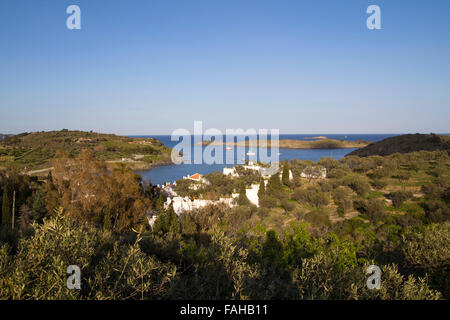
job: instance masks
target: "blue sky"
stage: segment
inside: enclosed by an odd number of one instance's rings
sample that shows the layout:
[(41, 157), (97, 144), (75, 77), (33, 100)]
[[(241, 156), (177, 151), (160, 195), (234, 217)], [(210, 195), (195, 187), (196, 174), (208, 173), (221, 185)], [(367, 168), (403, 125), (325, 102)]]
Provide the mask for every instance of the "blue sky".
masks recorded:
[[(450, 1), (381, 1), (345, 0), (341, 1), (233, 0), (111, 0), (0, 0), (0, 133), (7, 133), (68, 128), (122, 134), (170, 134), (176, 127), (193, 130), (193, 120), (203, 120), (205, 128), (278, 128), (283, 133), (381, 133), (450, 132)], [(66, 25), (66, 7), (75, 3), (81, 7), (81, 30), (67, 30)], [(366, 9), (371, 3), (380, 6), (382, 30), (367, 30), (366, 25)]]

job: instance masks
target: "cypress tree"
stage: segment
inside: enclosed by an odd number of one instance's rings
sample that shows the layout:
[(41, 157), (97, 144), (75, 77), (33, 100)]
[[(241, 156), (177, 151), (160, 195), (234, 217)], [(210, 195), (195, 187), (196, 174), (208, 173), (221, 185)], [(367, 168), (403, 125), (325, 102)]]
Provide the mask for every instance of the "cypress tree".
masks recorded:
[(246, 188), (245, 184), (242, 184), (240, 190), (239, 196), (238, 199), (238, 204), (241, 205), (248, 205), (250, 202), (247, 196), (246, 195)]
[(172, 203), (169, 208), (166, 210), (159, 212), (154, 225), (153, 228), (153, 232), (156, 233), (167, 233), (169, 232), (178, 233), (181, 231), (181, 227), (176, 214), (173, 208), (173, 207)]
[(264, 198), (265, 192), (265, 186), (264, 179), (261, 179), (258, 192), (258, 197), (260, 200), (263, 196)]
[(285, 161), (283, 168), (282, 177), (282, 183), (287, 186), (289, 185), (289, 165), (288, 161)]
[(11, 225), (11, 212), (10, 203), (8, 195), (8, 190), (6, 187), (3, 192), (2, 203), (2, 225)]
[(39, 189), (35, 192), (34, 192), (32, 196), (31, 213), (33, 220), (38, 221), (36, 222), (41, 222), (47, 213), (46, 202), (46, 198), (45, 200), (46, 194), (40, 189)]
[(276, 194), (278, 191), (282, 190), (282, 186), (279, 175), (277, 172), (276, 174), (274, 174), (270, 177), (267, 185), (266, 192), (270, 193), (272, 195)]
[(180, 233), (181, 229), (180, 223), (179, 223), (177, 214), (175, 212), (173, 208), (173, 204), (172, 202), (167, 212), (167, 219), (169, 223), (168, 228), (167, 228), (169, 232), (178, 233)]
[(160, 194), (156, 202), (156, 203), (155, 207), (157, 212), (158, 212), (158, 214), (164, 211), (164, 203), (162, 195)]
[(154, 223), (152, 230), (153, 233), (165, 233), (166, 227), (166, 213), (164, 212), (159, 212), (158, 210), (158, 214)]

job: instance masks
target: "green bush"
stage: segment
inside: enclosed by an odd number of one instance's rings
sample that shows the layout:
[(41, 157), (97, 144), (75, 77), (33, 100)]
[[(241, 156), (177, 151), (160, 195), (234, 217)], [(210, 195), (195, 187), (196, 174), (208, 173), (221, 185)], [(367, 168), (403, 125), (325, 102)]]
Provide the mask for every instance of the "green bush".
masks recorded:
[(273, 208), (277, 206), (278, 202), (278, 201), (275, 197), (267, 195), (266, 194), (263, 198), (259, 199), (259, 204), (261, 207), (268, 208)]
[(284, 199), (281, 201), (281, 205), (285, 211), (289, 211), (289, 212), (295, 209), (295, 204), (286, 199)]
[(416, 232), (410, 229), (405, 234), (402, 239), (401, 249), (406, 261), (407, 266), (415, 270), (419, 270), (424, 274), (426, 273), (430, 275), (435, 286), (440, 289), (443, 294), (448, 298), (450, 294), (450, 280), (448, 276), (450, 269), (450, 226), (443, 224), (431, 224), (420, 232)]
[(385, 219), (386, 215), (386, 208), (383, 201), (378, 199), (358, 199), (354, 201), (354, 205), (355, 209), (362, 213), (366, 217), (371, 221), (376, 223), (381, 221)]
[(401, 206), (405, 201), (412, 197), (412, 193), (408, 191), (400, 190), (392, 192), (389, 195), (389, 199), (393, 200), (392, 201), (393, 206), (397, 208)]
[(305, 189), (298, 189), (293, 193), (292, 198), (296, 200), (301, 204), (306, 205), (310, 205), (319, 208), (323, 207), (329, 204), (329, 199), (326, 193), (323, 192), (319, 189), (315, 187), (311, 186)]
[(339, 187), (333, 191), (333, 199), (335, 203), (338, 207), (338, 213), (342, 215), (354, 208), (353, 207), (352, 192), (348, 187), (342, 186)]
[(370, 183), (373, 187), (379, 190), (384, 188), (389, 184), (383, 179), (373, 179)]
[(444, 202), (440, 200), (428, 200), (430, 201), (423, 202), (422, 205), (425, 211), (425, 218), (427, 223), (445, 222), (449, 220), (450, 220), (450, 209), (448, 205)]
[(342, 184), (349, 187), (355, 191), (358, 195), (363, 196), (370, 191), (370, 185), (368, 181), (367, 177), (356, 174), (352, 174), (352, 175), (347, 176), (342, 179)]

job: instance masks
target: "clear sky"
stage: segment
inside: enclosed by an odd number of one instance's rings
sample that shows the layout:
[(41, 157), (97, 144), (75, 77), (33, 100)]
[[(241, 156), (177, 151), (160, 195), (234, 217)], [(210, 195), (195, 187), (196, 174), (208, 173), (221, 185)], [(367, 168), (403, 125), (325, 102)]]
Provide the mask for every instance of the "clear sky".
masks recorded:
[[(14, 133), (43, 130), (75, 129), (122, 134), (170, 134), (176, 127), (193, 130), (193, 120), (203, 120), (205, 128), (278, 128), (283, 133), (383, 133), (450, 132), (450, 1), (362, 0), (323, 1), (319, 0), (145, 0), (0, 0), (0, 133)], [(66, 25), (66, 7), (75, 3), (81, 7), (81, 30), (67, 30)], [(366, 9), (371, 3), (381, 7), (381, 30), (368, 30), (366, 26)]]

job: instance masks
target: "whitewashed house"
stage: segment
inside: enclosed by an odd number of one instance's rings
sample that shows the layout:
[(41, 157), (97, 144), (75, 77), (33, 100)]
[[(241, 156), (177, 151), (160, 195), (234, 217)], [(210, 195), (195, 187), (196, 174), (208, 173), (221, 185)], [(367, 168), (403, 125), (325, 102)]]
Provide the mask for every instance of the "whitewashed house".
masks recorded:
[(302, 178), (313, 179), (322, 179), (326, 178), (326, 169), (325, 167), (317, 166), (311, 166), (306, 168), (302, 171), (301, 176)]
[[(258, 207), (259, 207), (259, 199), (258, 194), (259, 188), (259, 184), (255, 184), (250, 187), (251, 188), (246, 188), (246, 195), (250, 202)], [(239, 197), (239, 193), (233, 193), (232, 196), (233, 199), (237, 199)], [(267, 182), (264, 183), (267, 184)]]
[(212, 200), (196, 199), (192, 200), (188, 197), (182, 197), (178, 196), (172, 198), (168, 197), (164, 205), (165, 209), (168, 209), (170, 205), (173, 205), (173, 208), (176, 214), (179, 215), (185, 211), (190, 211), (194, 209), (199, 209), (204, 207), (208, 205), (221, 204), (225, 204), (233, 207), (232, 198), (221, 198), (218, 200)]

